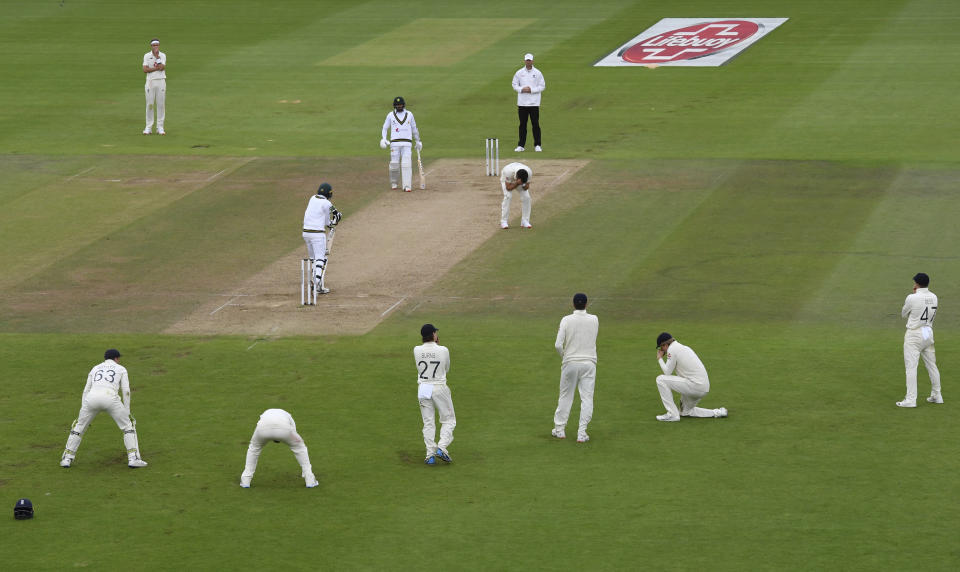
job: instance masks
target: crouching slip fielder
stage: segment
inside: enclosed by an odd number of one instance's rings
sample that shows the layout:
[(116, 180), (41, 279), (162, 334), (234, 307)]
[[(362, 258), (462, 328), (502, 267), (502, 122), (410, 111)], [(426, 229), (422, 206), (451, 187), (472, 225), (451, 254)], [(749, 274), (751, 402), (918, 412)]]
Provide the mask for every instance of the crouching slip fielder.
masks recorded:
[(388, 113), (382, 128), (380, 144), (381, 149), (386, 149), (389, 143), (391, 154), (389, 166), (389, 173), (391, 189), (398, 189), (398, 179), (402, 179), (402, 184), (404, 192), (410, 192), (412, 188), (412, 158), (411, 151), (414, 138), (416, 142), (416, 147), (418, 151), (422, 150), (422, 144), (414, 116), (410, 111), (405, 110), (405, 101), (403, 97), (398, 97), (393, 100), (394, 111)]
[[(425, 464), (436, 465), (436, 457), (447, 463), (453, 462), (447, 450), (453, 439), (453, 432), (456, 425), (456, 418), (450, 390), (446, 383), (446, 375), (450, 368), (450, 360), (448, 348), (438, 344), (438, 329), (431, 324), (424, 324), (421, 329), (422, 344), (414, 348), (414, 354), (418, 375), (418, 398), (423, 424), (423, 436), (426, 449)], [(439, 413), (441, 425), (439, 444), (435, 440), (435, 409)]]
[(309, 258), (314, 260), (314, 274), (315, 286), (318, 293), (323, 294), (329, 293), (329, 289), (324, 287), (324, 281), (328, 255), (326, 228), (332, 229), (341, 221), (342, 215), (330, 202), (333, 192), (331, 185), (323, 182), (319, 187), (316, 195), (311, 198), (305, 211), (302, 230), (302, 235), (306, 244)]
[[(664, 374), (656, 377), (656, 383), (667, 413), (655, 417), (660, 421), (679, 421), (681, 417), (727, 417), (727, 408), (707, 409), (696, 407), (697, 403), (709, 392), (710, 386), (708, 375), (704, 365), (692, 348), (679, 343), (668, 333), (664, 332), (657, 337), (657, 359)], [(675, 391), (681, 394), (682, 409), (678, 411), (671, 391)], [(668, 359), (665, 363), (662, 358), (665, 354)]]
[(907, 296), (901, 312), (902, 316), (907, 319), (903, 347), (906, 378), (906, 394), (903, 400), (895, 404), (900, 407), (916, 408), (917, 396), (917, 370), (921, 356), (931, 381), (931, 394), (926, 400), (931, 403), (943, 403), (940, 374), (936, 363), (933, 324), (938, 307), (938, 297), (928, 289), (930, 279), (926, 273), (919, 273), (914, 276), (913, 293)]
[(509, 212), (513, 191), (519, 187), (521, 198), (521, 228), (533, 228), (530, 222), (531, 208), (531, 199), (529, 191), (533, 171), (527, 166), (518, 162), (513, 162), (503, 167), (500, 179), (501, 188), (504, 195), (501, 207), (501, 229), (508, 229)]
[(265, 411), (261, 414), (248, 448), (246, 459), (245, 468), (241, 476), (240, 487), (249, 488), (257, 466), (259, 457), (263, 447), (268, 441), (282, 442), (288, 445), (295, 456), (302, 469), (302, 474), (307, 488), (312, 488), (318, 486), (318, 482), (312, 470), (307, 448), (303, 440), (297, 432), (294, 420), (288, 411), (274, 408)]
[(82, 405), (77, 419), (72, 426), (60, 464), (64, 469), (71, 466), (84, 434), (90, 423), (100, 411), (105, 411), (109, 413), (123, 433), (123, 438), (128, 457), (128, 466), (133, 469), (147, 466), (146, 462), (140, 459), (135, 420), (130, 413), (130, 389), (127, 370), (116, 361), (122, 355), (115, 349), (108, 349), (104, 355), (104, 362), (97, 365), (89, 372), (82, 399)]

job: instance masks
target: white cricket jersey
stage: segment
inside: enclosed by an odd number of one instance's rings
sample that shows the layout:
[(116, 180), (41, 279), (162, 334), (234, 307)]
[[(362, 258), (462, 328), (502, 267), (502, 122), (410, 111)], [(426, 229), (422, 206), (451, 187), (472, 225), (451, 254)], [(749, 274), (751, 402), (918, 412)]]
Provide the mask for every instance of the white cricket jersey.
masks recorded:
[(658, 360), (662, 370), (665, 375), (671, 375), (675, 373), (679, 376), (698, 384), (708, 384), (709, 380), (705, 366), (695, 352), (689, 347), (674, 341), (669, 346), (666, 355), (668, 361)]
[(90, 391), (107, 392), (112, 393), (129, 398), (129, 383), (127, 369), (110, 358), (103, 362), (93, 367), (89, 373), (83, 393), (85, 397)]
[(510, 183), (512, 184), (517, 182), (516, 175), (517, 171), (521, 170), (525, 170), (528, 175), (527, 183), (532, 182), (532, 170), (525, 164), (518, 162), (514, 162), (506, 165), (502, 170), (500, 179), (502, 183)]
[(261, 414), (258, 425), (269, 426), (291, 427), (295, 432), (295, 423), (292, 415), (283, 409), (275, 408), (267, 409)]
[(388, 113), (382, 128), (382, 138), (392, 142), (405, 142), (420, 141), (420, 135), (412, 112), (405, 110), (399, 114), (394, 111)]
[[(515, 73), (512, 82), (513, 89), (518, 93), (517, 106), (540, 106), (541, 98), (541, 92), (545, 90), (545, 82), (542, 73), (534, 66), (528, 71), (525, 66)], [(530, 93), (521, 93), (522, 87), (530, 87)]]
[(588, 362), (597, 363), (596, 341), (598, 333), (598, 317), (588, 313), (584, 310), (574, 310), (572, 314), (566, 316), (561, 320), (554, 348), (561, 354), (563, 364), (570, 362)]
[(911, 330), (918, 329), (924, 326), (928, 326), (932, 328), (934, 320), (938, 307), (938, 297), (926, 288), (918, 288), (915, 292), (907, 296), (901, 313), (902, 317), (907, 318), (906, 329)]
[(332, 204), (327, 198), (321, 195), (314, 195), (310, 200), (304, 214), (303, 225), (303, 230), (308, 231), (325, 231), (330, 222), (330, 211)]
[(450, 361), (449, 352), (447, 348), (434, 342), (428, 342), (415, 347), (413, 351), (418, 373), (417, 383), (446, 384), (446, 375), (450, 368)]
[[(151, 51), (144, 55), (143, 60), (143, 66), (154, 67), (154, 65), (157, 61), (166, 66), (166, 55), (162, 52), (158, 52), (158, 57), (155, 57)], [(154, 79), (165, 79), (165, 69), (146, 73), (146, 81), (148, 82)]]

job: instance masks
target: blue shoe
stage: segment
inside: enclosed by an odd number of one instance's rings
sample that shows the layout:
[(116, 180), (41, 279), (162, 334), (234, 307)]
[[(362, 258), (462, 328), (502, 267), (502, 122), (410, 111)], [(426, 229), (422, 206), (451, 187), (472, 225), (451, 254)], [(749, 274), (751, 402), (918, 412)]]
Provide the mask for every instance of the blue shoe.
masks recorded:
[(443, 461), (447, 463), (451, 463), (452, 461), (451, 457), (445, 452), (441, 449), (438, 448), (435, 454), (435, 457), (439, 458)]
[(427, 458), (426, 456), (424, 463), (427, 465), (433, 466), (437, 464), (436, 459), (432, 456), (428, 456)]

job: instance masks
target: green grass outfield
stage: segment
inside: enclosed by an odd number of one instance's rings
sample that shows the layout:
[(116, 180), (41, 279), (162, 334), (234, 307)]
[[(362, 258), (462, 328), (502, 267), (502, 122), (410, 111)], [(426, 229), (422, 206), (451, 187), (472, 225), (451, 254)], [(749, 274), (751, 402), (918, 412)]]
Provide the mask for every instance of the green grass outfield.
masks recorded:
[[(38, 508), (33, 522), (0, 519), (3, 559), (28, 569), (473, 569), (955, 570), (960, 566), (955, 397), (951, 372), (960, 370), (957, 253), (958, 116), (954, 111), (960, 7), (946, 1), (808, 2), (525, 2), (169, 2), (159, 5), (66, 1), (0, 3), (0, 375), (0, 508), (28, 496)], [(480, 139), (494, 135), (512, 149), (516, 102), (508, 84), (525, 51), (533, 51), (548, 83), (543, 97), (544, 157), (592, 160), (535, 212), (536, 231), (500, 233), (370, 333), (354, 337), (170, 336), (157, 333), (190, 311), (212, 283), (242, 282), (301, 244), (295, 231), (305, 198), (321, 179), (335, 183), (338, 207), (355, 213), (381, 195), (386, 170), (377, 134), (394, 95), (405, 96), (424, 134), (424, 158), (480, 158)], [(789, 21), (722, 68), (610, 69), (590, 65), (662, 17), (790, 17)], [(552, 342), (575, 291), (585, 291), (602, 322), (595, 416), (586, 445), (549, 438), (560, 366)], [(113, 345), (126, 355), (146, 470), (124, 468), (119, 433), (104, 415), (95, 420), (70, 471), (56, 466), (89, 368)], [(901, 411), (892, 404), (903, 396), (900, 306), (916, 271), (929, 272), (943, 304), (936, 328), (946, 404)], [(450, 382), (458, 415), (452, 466), (424, 467), (410, 353), (424, 321), (436, 323), (452, 355)], [(659, 424), (654, 338), (665, 329), (698, 350), (714, 385), (703, 405), (729, 407), (730, 419)], [(247, 442), (261, 410), (278, 405), (294, 413), (322, 486), (304, 490), (294, 458), (279, 445), (265, 448), (252, 490), (237, 487)], [(143, 137), (142, 55), (155, 35), (169, 57), (167, 137)]]

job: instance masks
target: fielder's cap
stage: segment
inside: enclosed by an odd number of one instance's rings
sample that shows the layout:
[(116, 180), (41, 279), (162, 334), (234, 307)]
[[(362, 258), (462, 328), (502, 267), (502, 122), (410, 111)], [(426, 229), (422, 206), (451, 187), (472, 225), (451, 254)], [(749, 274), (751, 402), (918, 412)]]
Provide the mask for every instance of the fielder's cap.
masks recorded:
[(156, 38), (155, 38), (151, 40), (150, 45), (159, 45), (160, 41)]
[(14, 518), (18, 520), (23, 520), (33, 518), (34, 514), (33, 506), (30, 500), (25, 498), (20, 498), (16, 503), (14, 509)]
[(918, 273), (913, 277), (913, 281), (922, 287), (925, 287), (929, 285), (930, 280), (928, 275), (924, 273)]
[(586, 304), (588, 299), (585, 293), (576, 293), (573, 298), (573, 305), (581, 305)]
[(427, 338), (431, 337), (433, 333), (439, 331), (433, 324), (428, 323), (421, 326), (421, 335), (423, 338)]
[(532, 53), (528, 53), (524, 55), (524, 60), (534, 60), (534, 57)]
[(104, 355), (104, 359), (114, 359), (122, 356), (121, 355), (120, 352), (116, 349), (109, 349), (105, 351)]
[(657, 338), (657, 346), (658, 348), (664, 343), (673, 339), (672, 335), (666, 332), (662, 332)]
[(327, 194), (332, 193), (332, 186), (325, 182), (321, 183), (317, 191), (317, 195), (321, 195), (330, 196)]

